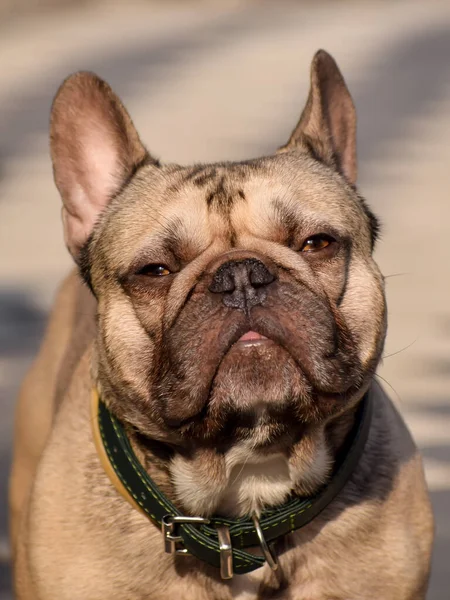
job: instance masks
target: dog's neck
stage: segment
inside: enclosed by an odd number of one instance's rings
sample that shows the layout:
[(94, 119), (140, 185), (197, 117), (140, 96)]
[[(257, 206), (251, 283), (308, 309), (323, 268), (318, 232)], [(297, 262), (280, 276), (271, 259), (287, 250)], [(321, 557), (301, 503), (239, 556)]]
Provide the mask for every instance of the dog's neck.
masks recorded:
[(351, 410), (325, 425), (319, 426), (308, 432), (288, 451), (261, 452), (254, 449), (247, 443), (241, 442), (222, 453), (210, 448), (201, 448), (189, 453), (170, 451), (167, 447), (138, 435), (132, 435), (132, 444), (139, 459), (160, 489), (186, 514), (198, 516), (209, 516), (213, 514), (236, 517), (262, 512), (265, 508), (282, 504), (293, 492), (302, 495), (312, 495), (326, 482), (332, 470), (335, 458), (354, 422), (355, 410)]
[[(217, 513), (232, 517), (237, 517), (260, 512), (266, 507), (280, 504), (286, 501), (291, 492), (298, 486), (311, 493), (325, 481), (332, 462), (322, 443), (317, 445), (316, 457), (312, 460), (291, 460), (283, 453), (267, 454), (263, 455), (241, 443), (235, 446), (223, 455), (207, 456), (201, 454), (193, 460), (187, 460), (180, 455), (175, 457), (170, 466), (177, 500), (185, 505), (189, 511), (195, 514), (208, 515)], [(213, 469), (217, 477), (209, 480), (207, 476)]]

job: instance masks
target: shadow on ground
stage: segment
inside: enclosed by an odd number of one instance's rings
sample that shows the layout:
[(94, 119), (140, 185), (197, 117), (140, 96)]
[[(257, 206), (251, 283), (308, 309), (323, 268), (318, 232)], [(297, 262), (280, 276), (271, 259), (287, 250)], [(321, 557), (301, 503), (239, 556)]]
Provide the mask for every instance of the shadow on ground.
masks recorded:
[(10, 573), (6, 563), (7, 515), (7, 494), (8, 480), (11, 458), (11, 445), (12, 437), (11, 424), (13, 420), (13, 412), (14, 400), (17, 394), (20, 382), (27, 367), (36, 353), (44, 330), (47, 315), (33, 303), (22, 290), (9, 290), (0, 290), (0, 360), (4, 371), (1, 376), (0, 383), (1, 414), (0, 429), (0, 600), (6, 600), (10, 591)]

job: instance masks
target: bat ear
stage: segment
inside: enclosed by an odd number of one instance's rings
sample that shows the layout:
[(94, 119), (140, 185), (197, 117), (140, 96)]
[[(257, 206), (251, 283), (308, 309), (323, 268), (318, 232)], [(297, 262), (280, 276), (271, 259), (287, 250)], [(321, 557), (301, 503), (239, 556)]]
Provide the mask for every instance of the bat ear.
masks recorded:
[(280, 149), (281, 152), (300, 147), (306, 149), (317, 159), (338, 171), (351, 185), (355, 185), (357, 177), (356, 144), (356, 112), (352, 99), (342, 75), (334, 59), (325, 50), (319, 50), (314, 56), (311, 66), (311, 81), (308, 99), (300, 119), (287, 144)]
[(89, 237), (99, 216), (109, 202), (142, 164), (153, 161), (146, 151), (126, 110), (119, 99), (105, 82), (92, 73), (80, 72), (71, 76), (63, 82), (54, 100), (51, 113), (50, 136), (51, 155), (55, 182), (62, 198), (63, 205), (62, 212), (66, 245), (77, 262), (81, 249)]

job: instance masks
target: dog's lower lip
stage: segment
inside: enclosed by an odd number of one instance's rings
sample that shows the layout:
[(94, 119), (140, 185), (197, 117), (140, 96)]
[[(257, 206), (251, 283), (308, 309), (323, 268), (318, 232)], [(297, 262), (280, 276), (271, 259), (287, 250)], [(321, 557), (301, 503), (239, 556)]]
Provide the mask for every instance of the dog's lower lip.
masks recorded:
[(238, 339), (238, 342), (253, 342), (263, 340), (267, 340), (268, 338), (254, 331), (250, 330), (243, 335)]
[(270, 339), (264, 338), (265, 339), (260, 339), (245, 341), (239, 341), (236, 345), (237, 347), (244, 348), (253, 347), (264, 346), (268, 344), (273, 344), (273, 343)]
[(271, 340), (265, 336), (254, 331), (250, 330), (243, 335), (237, 340), (236, 344), (242, 347), (256, 346), (263, 345), (266, 343), (271, 342)]

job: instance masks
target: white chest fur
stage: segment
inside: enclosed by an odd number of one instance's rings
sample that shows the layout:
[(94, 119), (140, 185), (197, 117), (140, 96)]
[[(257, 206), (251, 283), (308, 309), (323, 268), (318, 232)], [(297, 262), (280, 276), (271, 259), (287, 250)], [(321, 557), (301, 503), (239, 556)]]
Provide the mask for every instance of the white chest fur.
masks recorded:
[(255, 453), (243, 445), (239, 445), (230, 450), (225, 456), (225, 461), (228, 478), (228, 484), (223, 493), (217, 508), (218, 512), (224, 514), (250, 514), (254, 512), (259, 513), (263, 507), (282, 503), (288, 496), (292, 487), (292, 481), (287, 458), (280, 454), (264, 456)]
[(175, 456), (171, 464), (171, 473), (177, 496), (183, 505), (194, 515), (205, 516), (217, 513), (234, 517), (259, 513), (267, 506), (273, 506), (284, 502), (295, 486), (318, 485), (325, 477), (330, 465), (330, 459), (325, 445), (319, 435), (308, 457), (295, 461), (280, 453), (265, 455), (242, 442), (220, 456), (213, 451), (208, 457), (201, 454), (189, 459), (179, 455)]
[(199, 466), (199, 461), (186, 459), (178, 455), (173, 459), (171, 470), (177, 496), (192, 514), (208, 515), (214, 512), (231, 516), (249, 515), (253, 512), (259, 513), (264, 507), (281, 503), (286, 500), (295, 482), (287, 458), (281, 454), (265, 456), (247, 447), (243, 444), (239, 444), (224, 454), (220, 477), (214, 477)]

